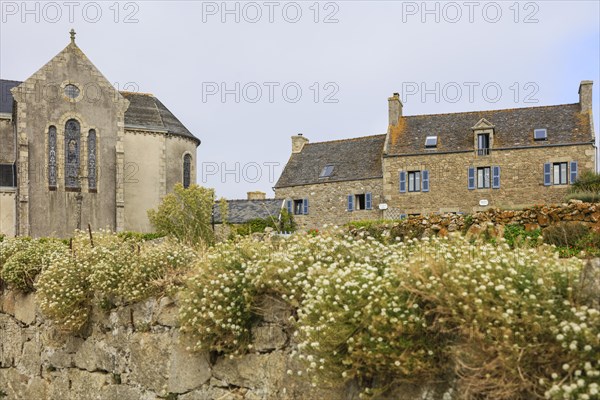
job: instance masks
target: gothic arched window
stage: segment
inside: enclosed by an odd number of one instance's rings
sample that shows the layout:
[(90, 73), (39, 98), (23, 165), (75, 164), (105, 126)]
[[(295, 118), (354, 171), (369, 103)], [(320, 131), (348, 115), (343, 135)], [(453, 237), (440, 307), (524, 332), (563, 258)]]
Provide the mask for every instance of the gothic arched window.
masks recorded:
[(192, 158), (190, 154), (185, 154), (183, 161), (183, 184), (184, 188), (188, 188), (190, 186), (191, 180), (191, 162)]
[(78, 189), (80, 186), (79, 180), (80, 158), (80, 125), (78, 121), (72, 119), (67, 121), (65, 129), (65, 188)]
[(96, 133), (94, 129), (91, 129), (88, 134), (87, 148), (88, 150), (88, 186), (90, 191), (95, 191), (97, 188), (96, 161), (96, 149), (97, 145), (96, 138)]
[(55, 189), (57, 185), (57, 131), (55, 126), (50, 126), (48, 133), (48, 184), (51, 189)]

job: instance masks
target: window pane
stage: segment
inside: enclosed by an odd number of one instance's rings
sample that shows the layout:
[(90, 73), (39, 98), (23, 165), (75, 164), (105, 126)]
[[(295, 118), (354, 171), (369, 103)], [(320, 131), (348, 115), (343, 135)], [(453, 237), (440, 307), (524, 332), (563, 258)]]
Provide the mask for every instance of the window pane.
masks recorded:
[(68, 188), (79, 188), (80, 148), (80, 125), (78, 121), (72, 119), (66, 122), (65, 133), (65, 186)]
[(561, 184), (566, 184), (567, 182), (567, 163), (561, 163)]
[(484, 170), (484, 177), (485, 175), (484, 182), (484, 186), (485, 188), (489, 188), (490, 186), (490, 168), (488, 167), (487, 166)]
[(420, 172), (415, 172), (415, 191), (420, 191), (421, 186), (420, 181)]
[(483, 188), (484, 178), (483, 169), (479, 168), (478, 167), (477, 174), (477, 187), (479, 188)]
[(415, 181), (415, 177), (413, 172), (409, 172), (409, 186), (408, 191), (410, 192), (414, 191)]
[(560, 164), (554, 164), (553, 167), (553, 183), (556, 185), (560, 184)]

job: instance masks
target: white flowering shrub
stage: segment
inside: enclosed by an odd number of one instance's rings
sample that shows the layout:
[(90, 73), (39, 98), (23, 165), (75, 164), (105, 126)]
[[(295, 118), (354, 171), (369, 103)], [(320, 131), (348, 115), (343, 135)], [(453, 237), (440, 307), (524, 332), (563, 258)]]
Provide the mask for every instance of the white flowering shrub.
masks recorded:
[(28, 292), (33, 290), (35, 280), (40, 272), (58, 258), (64, 257), (68, 251), (68, 247), (59, 240), (49, 239), (11, 238), (0, 242), (0, 278), (6, 282), (11, 287), (23, 291)]
[(159, 244), (144, 243), (140, 240), (128, 238), (123, 239), (111, 232), (101, 231), (93, 235), (93, 245), (86, 233), (80, 232), (73, 239), (71, 252), (55, 262), (42, 272), (36, 287), (41, 308), (45, 315), (59, 323), (65, 330), (74, 331), (79, 329), (87, 322), (92, 304), (122, 304), (141, 300), (165, 292), (175, 282), (173, 278), (183, 274), (188, 266), (192, 264), (197, 256), (192, 249), (173, 241), (165, 241)]
[(251, 342), (251, 326), (260, 316), (256, 299), (265, 293), (276, 295), (297, 309), (297, 317), (291, 322), (296, 328), (297, 355), (304, 363), (303, 370), (289, 373), (307, 373), (317, 381), (355, 379), (365, 387), (403, 381), (417, 382), (456, 374), (461, 393), (467, 398), (520, 399), (524, 398), (597, 399), (600, 380), (600, 311), (579, 303), (577, 288), (582, 261), (577, 259), (564, 260), (549, 246), (511, 249), (502, 239), (497, 243), (470, 242), (459, 236), (382, 243), (369, 237), (354, 237), (325, 233), (314, 236), (299, 234), (288, 239), (257, 242), (248, 239), (216, 246), (190, 278), (182, 296), (181, 310), (182, 329), (197, 337), (196, 348), (233, 352), (247, 351)]

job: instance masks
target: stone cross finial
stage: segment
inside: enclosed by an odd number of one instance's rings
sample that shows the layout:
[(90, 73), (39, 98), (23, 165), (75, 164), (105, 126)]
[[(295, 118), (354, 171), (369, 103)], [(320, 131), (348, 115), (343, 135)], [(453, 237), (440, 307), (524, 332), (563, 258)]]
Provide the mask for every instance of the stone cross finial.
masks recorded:
[(76, 33), (74, 29), (71, 29), (70, 31), (70, 35), (71, 43), (75, 44), (75, 37)]

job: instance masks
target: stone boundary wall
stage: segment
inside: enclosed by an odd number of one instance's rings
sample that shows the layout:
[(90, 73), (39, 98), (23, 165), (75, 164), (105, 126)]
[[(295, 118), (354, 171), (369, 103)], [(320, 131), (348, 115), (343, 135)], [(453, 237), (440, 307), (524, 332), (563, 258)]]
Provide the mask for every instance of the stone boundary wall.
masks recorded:
[(596, 232), (600, 232), (600, 203), (587, 203), (577, 200), (570, 200), (569, 203), (557, 205), (541, 205), (519, 210), (505, 210), (494, 208), (472, 214), (433, 214), (426, 216), (412, 216), (393, 225), (415, 232), (420, 232), (424, 235), (438, 234), (443, 235), (457, 231), (475, 235), (486, 230), (489, 223), (493, 223), (497, 231), (503, 231), (502, 226), (516, 224), (524, 226), (529, 231), (550, 226), (562, 222), (577, 221), (589, 226)]
[[(17, 292), (7, 291), (0, 294), (0, 399), (51, 400), (152, 400), (156, 399), (181, 400), (273, 400), (299, 399), (345, 400), (358, 399), (358, 390), (353, 383), (332, 387), (313, 387), (295, 372), (301, 368), (290, 354), (294, 347), (286, 322), (291, 311), (276, 300), (266, 300), (260, 305), (263, 318), (253, 329), (253, 349), (251, 353), (233, 358), (209, 353), (195, 353), (188, 350), (189, 340), (179, 332), (177, 319), (178, 309), (176, 302), (168, 298), (155, 299), (106, 311), (94, 309), (91, 321), (82, 333), (75, 335), (64, 333), (41, 315), (34, 294), (24, 295)], [(443, 395), (448, 387), (439, 385), (404, 385), (393, 390), (383, 399), (406, 400), (421, 399), (425, 400), (450, 399), (449, 394)]]

